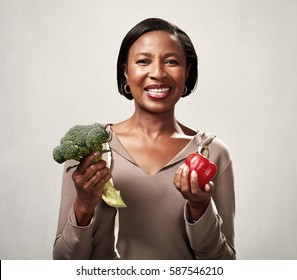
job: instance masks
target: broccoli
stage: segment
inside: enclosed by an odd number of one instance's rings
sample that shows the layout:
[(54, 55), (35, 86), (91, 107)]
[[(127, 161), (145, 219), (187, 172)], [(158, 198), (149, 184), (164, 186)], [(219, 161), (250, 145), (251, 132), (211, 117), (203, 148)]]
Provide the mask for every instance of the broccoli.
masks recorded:
[[(60, 141), (60, 145), (54, 148), (53, 153), (53, 157), (55, 161), (61, 164), (68, 160), (72, 159), (80, 162), (84, 158), (88, 155), (95, 151), (99, 151), (101, 155), (109, 150), (103, 149), (103, 144), (108, 142), (109, 138), (109, 133), (98, 123), (90, 125), (76, 125), (68, 130), (65, 135)], [(109, 205), (115, 207), (126, 207), (126, 206), (121, 197), (120, 192), (115, 189), (110, 179), (105, 185), (103, 190), (102, 199)], [(71, 166), (66, 169), (66, 172), (73, 168), (79, 166), (78, 165)]]
[(60, 145), (55, 148), (53, 152), (53, 156), (55, 161), (61, 164), (68, 160), (72, 159), (77, 161), (81, 161), (81, 160), (92, 152), (99, 151), (101, 154), (107, 151), (103, 149), (103, 144), (108, 142), (109, 137), (108, 133), (100, 124), (96, 123), (91, 125), (76, 125), (68, 130), (64, 137), (60, 140)]

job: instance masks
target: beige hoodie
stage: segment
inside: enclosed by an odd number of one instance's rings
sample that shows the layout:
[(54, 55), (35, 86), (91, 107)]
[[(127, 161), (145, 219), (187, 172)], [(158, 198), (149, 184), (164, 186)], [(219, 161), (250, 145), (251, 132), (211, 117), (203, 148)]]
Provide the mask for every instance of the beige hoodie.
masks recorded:
[[(93, 217), (89, 225), (85, 227), (77, 227), (73, 206), (76, 195), (76, 191), (71, 176), (71, 172), (63, 175), (61, 205), (56, 239), (54, 244), (53, 253), (53, 259), (116, 259), (115, 245), (122, 259), (140, 260), (149, 259), (153, 260), (162, 259), (235, 259), (234, 238), (234, 225), (235, 203), (233, 171), (231, 156), (225, 144), (213, 135), (200, 132), (164, 167), (156, 175), (147, 175), (134, 161), (121, 144), (116, 135), (111, 131), (111, 139), (109, 143), (112, 157), (111, 171), (115, 187), (120, 190), (121, 195), (128, 207), (119, 209), (119, 230), (117, 244), (114, 233), (116, 209), (106, 205), (103, 201), (98, 204)], [(199, 145), (209, 145), (210, 159), (218, 166), (218, 173), (214, 179), (215, 189), (211, 202), (202, 217), (195, 223), (188, 223), (188, 210), (185, 200), (173, 185), (174, 174), (189, 154), (197, 151)], [(74, 164), (69, 161), (64, 167)]]

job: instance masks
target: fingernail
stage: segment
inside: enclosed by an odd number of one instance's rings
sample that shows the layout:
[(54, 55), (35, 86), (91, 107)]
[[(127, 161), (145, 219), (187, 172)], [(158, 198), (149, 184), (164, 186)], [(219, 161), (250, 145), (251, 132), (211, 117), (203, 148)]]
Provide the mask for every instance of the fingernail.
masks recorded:
[(183, 172), (188, 172), (189, 171), (189, 167), (185, 164), (183, 167)]
[(198, 175), (197, 174), (196, 170), (192, 170), (191, 175), (193, 178), (197, 178)]
[(182, 172), (185, 165), (186, 164), (182, 164), (177, 170), (176, 173), (181, 173)]
[(99, 151), (97, 151), (93, 153), (93, 156), (97, 157), (98, 155), (99, 157)]

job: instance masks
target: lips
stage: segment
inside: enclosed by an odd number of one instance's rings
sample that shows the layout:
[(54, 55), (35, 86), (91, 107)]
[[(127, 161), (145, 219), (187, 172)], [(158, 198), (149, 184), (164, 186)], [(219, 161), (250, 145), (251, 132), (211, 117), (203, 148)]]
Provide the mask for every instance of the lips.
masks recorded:
[(170, 87), (166, 85), (159, 85), (153, 84), (155, 85), (151, 85), (145, 88), (145, 90), (149, 97), (156, 99), (161, 99), (166, 98), (169, 94), (171, 87)]

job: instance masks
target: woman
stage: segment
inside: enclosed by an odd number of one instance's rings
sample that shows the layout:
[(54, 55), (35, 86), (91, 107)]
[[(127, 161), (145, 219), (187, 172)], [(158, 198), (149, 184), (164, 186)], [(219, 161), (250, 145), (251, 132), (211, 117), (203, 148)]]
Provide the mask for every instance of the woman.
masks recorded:
[[(131, 29), (123, 40), (118, 57), (117, 74), (119, 92), (129, 99), (134, 100), (135, 110), (130, 118), (119, 123), (105, 126), (111, 136), (109, 143), (112, 159), (110, 167), (104, 160), (91, 164), (99, 155), (98, 151), (85, 158), (71, 176), (67, 173), (63, 179), (62, 200), (57, 235), (54, 246), (54, 259), (113, 259), (119, 257), (123, 259), (235, 259), (234, 238), (234, 212), (235, 204), (232, 162), (227, 146), (215, 136), (190, 129), (176, 120), (174, 113), (175, 107), (180, 98), (188, 95), (195, 89), (198, 73), (196, 52), (188, 36), (177, 27), (163, 20), (151, 18), (141, 22)], [(202, 188), (198, 184), (197, 172), (190, 172), (184, 162), (186, 157), (197, 150), (200, 145), (208, 145), (210, 153), (210, 160), (216, 163), (218, 170), (216, 177)], [(120, 190), (123, 198), (128, 207), (120, 209), (119, 232), (116, 232), (115, 219), (117, 210), (104, 204), (101, 198), (103, 186), (112, 177), (116, 189)]]

